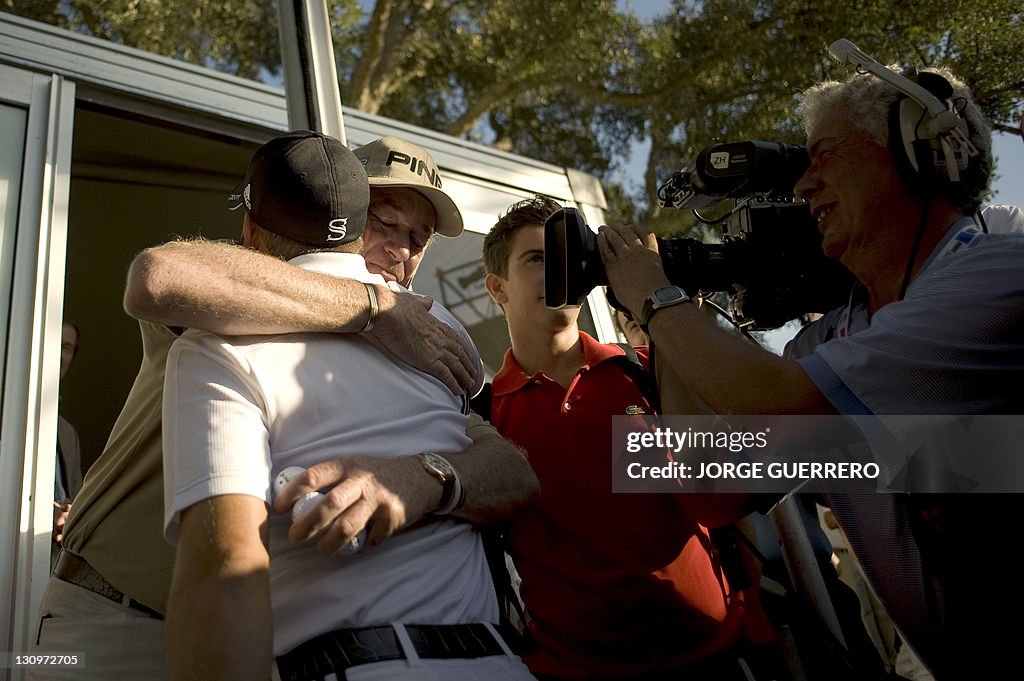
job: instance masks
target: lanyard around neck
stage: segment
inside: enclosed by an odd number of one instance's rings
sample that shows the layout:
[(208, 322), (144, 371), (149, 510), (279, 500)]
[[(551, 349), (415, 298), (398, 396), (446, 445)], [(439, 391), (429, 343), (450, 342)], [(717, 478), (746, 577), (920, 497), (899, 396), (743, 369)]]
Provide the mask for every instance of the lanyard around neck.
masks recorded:
[[(938, 260), (947, 256), (958, 252), (972, 245), (983, 232), (972, 222), (959, 229), (953, 237), (947, 241), (941, 250), (935, 255), (934, 260)], [(858, 292), (864, 288), (857, 282), (851, 291), (847, 306), (842, 311), (837, 329), (837, 336), (841, 338), (848, 336), (852, 312)]]

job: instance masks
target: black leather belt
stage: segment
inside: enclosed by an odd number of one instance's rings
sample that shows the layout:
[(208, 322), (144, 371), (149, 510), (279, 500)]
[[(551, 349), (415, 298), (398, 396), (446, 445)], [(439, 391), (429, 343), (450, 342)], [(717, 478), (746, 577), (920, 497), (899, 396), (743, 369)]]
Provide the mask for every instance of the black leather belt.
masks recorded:
[(82, 557), (67, 550), (62, 549), (58, 557), (52, 572), (53, 576), (61, 580), (88, 590), (117, 603), (144, 614), (154, 619), (163, 619), (163, 615), (133, 599), (129, 598), (122, 592), (113, 586)]
[[(392, 626), (378, 626), (338, 630), (318, 636), (276, 659), (281, 681), (319, 681), (332, 672), (343, 680), (345, 670), (358, 665), (407, 658)], [(450, 625), (405, 625), (405, 629), (417, 654), (422, 658), (445, 659), (468, 659), (505, 654), (505, 650), (484, 624), (474, 623)]]

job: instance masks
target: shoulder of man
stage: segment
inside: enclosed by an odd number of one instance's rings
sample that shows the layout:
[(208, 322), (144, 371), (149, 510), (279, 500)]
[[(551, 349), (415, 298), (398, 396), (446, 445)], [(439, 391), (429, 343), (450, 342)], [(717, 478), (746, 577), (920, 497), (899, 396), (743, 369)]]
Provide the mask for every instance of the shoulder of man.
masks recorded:
[(982, 218), (990, 234), (1008, 234), (1013, 233), (1024, 234), (1024, 212), (1017, 205), (989, 205), (981, 211)]
[(817, 346), (830, 340), (837, 336), (840, 318), (845, 306), (826, 313), (817, 319), (803, 326), (791, 340), (787, 342), (783, 352), (783, 358), (795, 360), (811, 354)]

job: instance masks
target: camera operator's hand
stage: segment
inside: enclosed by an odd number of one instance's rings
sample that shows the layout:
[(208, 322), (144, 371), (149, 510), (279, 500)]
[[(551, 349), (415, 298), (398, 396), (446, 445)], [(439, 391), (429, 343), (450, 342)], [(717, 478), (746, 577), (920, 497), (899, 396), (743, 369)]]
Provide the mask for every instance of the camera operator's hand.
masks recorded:
[(671, 285), (662, 265), (655, 235), (642, 225), (617, 225), (600, 226), (597, 238), (598, 245), (610, 286), (618, 299), (637, 318), (648, 295), (657, 288)]

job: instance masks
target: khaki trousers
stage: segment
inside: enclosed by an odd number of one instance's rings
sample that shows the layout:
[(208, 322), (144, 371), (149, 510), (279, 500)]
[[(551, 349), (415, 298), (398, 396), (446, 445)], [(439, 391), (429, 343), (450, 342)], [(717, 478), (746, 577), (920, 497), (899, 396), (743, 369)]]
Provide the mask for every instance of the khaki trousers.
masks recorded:
[(78, 586), (50, 577), (42, 600), (37, 628), (30, 643), (29, 654), (78, 654), (81, 665), (73, 668), (36, 667), (25, 670), (23, 677), (26, 681), (164, 681), (164, 622), (153, 618)]

